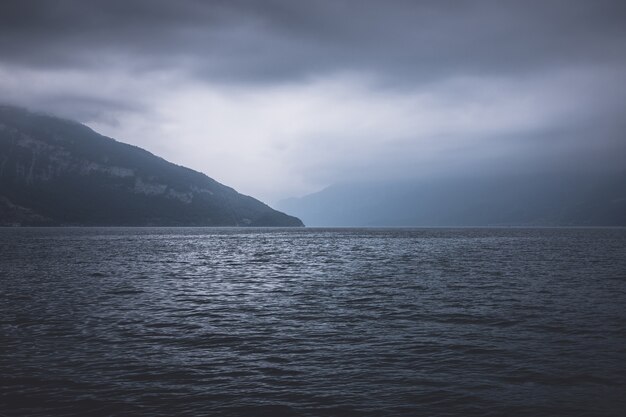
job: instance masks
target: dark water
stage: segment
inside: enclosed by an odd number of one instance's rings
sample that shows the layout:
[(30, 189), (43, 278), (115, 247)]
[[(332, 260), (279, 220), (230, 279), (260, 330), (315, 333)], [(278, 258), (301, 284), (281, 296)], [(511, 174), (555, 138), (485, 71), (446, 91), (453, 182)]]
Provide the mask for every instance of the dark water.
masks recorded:
[(626, 411), (626, 229), (345, 230), (153, 229), (0, 229), (0, 416), (79, 416), (130, 415), (163, 416), (235, 415), (372, 416), (396, 415), (623, 416)]

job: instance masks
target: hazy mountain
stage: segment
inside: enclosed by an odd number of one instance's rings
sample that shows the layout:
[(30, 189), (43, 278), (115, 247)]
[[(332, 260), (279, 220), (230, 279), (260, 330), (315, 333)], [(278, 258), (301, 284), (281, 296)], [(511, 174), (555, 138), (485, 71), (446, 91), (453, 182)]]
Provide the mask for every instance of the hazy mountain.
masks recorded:
[(254, 198), (240, 194), (201, 173), (170, 163), (140, 148), (121, 143), (97, 133), (82, 124), (9, 106), (0, 106), (0, 225), (160, 225), (193, 226), (303, 226), (299, 219), (274, 210)]
[(530, 226), (626, 226), (626, 173), (585, 175), (577, 174), (552, 176), (548, 175), (502, 176), (495, 178), (465, 178), (425, 181), (387, 182), (334, 185), (320, 192), (303, 197), (281, 201), (277, 207), (295, 214), (310, 226), (505, 226), (509, 225)]

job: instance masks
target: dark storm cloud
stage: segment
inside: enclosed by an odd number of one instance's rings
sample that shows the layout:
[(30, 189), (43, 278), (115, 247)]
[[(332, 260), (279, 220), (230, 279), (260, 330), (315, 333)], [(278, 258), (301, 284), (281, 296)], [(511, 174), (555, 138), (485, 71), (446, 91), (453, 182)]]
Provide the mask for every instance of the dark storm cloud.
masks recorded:
[(507, 171), (625, 169), (626, 141), (623, 135), (626, 103), (626, 3), (622, 0), (454, 0), (314, 0), (124, 0), (4, 0), (0, 2), (0, 101), (54, 113), (84, 122), (98, 130), (214, 176), (249, 193), (270, 198), (308, 192), (345, 178), (407, 177)]
[(271, 1), (205, 1), (14, 1), (9, 0), (0, 5), (0, 52), (3, 62), (39, 68), (114, 65), (126, 65), (138, 71), (174, 67), (187, 70), (196, 77), (241, 82), (282, 82), (337, 72), (366, 71), (392, 84), (414, 83), (458, 75), (499, 75), (573, 65), (624, 65), (626, 58), (624, 51), (626, 8), (624, 1), (467, 1)]

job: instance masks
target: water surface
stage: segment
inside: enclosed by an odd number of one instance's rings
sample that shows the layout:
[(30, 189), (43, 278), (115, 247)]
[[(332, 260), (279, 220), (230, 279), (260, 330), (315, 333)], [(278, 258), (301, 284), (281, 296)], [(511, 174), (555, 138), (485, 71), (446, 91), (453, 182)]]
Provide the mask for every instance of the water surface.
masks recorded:
[(626, 410), (626, 229), (178, 229), (156, 228), (57, 229), (0, 229), (0, 416), (144, 415), (149, 416), (247, 415), (356, 416), (474, 415), (513, 416), (563, 415), (618, 416)]

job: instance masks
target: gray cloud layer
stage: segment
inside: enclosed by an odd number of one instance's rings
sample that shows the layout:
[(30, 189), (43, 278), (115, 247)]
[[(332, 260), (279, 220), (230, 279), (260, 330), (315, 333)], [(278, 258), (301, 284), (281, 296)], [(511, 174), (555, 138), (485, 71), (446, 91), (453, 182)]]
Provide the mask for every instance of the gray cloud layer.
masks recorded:
[(391, 81), (411, 83), (458, 74), (507, 74), (546, 69), (555, 66), (596, 64), (625, 65), (626, 3), (618, 0), (474, 1), (315, 1), (204, 1), (48, 1), (2, 1), (0, 17), (0, 51), (4, 62), (40, 67), (68, 67), (110, 64), (123, 58), (144, 69), (171, 65), (182, 66), (200, 76), (238, 81), (282, 81), (337, 71), (372, 71)]
[[(550, 114), (539, 128), (499, 130), (493, 134), (511, 140), (516, 153), (541, 161), (545, 150), (552, 155), (565, 155), (576, 164), (593, 148), (594, 166), (617, 165), (624, 154), (624, 127), (626, 51), (626, 3), (620, 0), (468, 1), (380, 1), (360, 0), (310, 1), (271, 0), (177, 1), (151, 0), (133, 1), (6, 0), (0, 3), (0, 91), (6, 100), (114, 127), (135, 111), (154, 115), (154, 103), (164, 98), (154, 90), (205, 88), (197, 86), (217, 86), (234, 91), (281, 91), (342, 80), (365, 80), (357, 93), (349, 95), (379, 102), (363, 113), (362, 117), (411, 97), (431, 97), (443, 110), (447, 101), (453, 115), (477, 111), (485, 128), (496, 120), (487, 120), (508, 96), (530, 95), (523, 111)], [(375, 164), (374, 155), (389, 147), (372, 139), (363, 139), (363, 146), (372, 148), (357, 164), (340, 158), (333, 167), (324, 162), (309, 164), (303, 158), (314, 158), (314, 142), (298, 142), (303, 154), (290, 153), (284, 157), (302, 158), (302, 171), (285, 173), (309, 178), (319, 186), (337, 176), (361, 175), (363, 166)], [(409, 146), (379, 163), (379, 171), (405, 164), (430, 145), (410, 138), (411, 120), (407, 110), (406, 129), (390, 130), (389, 136), (405, 135)], [(482, 131), (467, 136), (460, 148), (485, 155), (495, 146)], [(333, 142), (354, 141), (352, 132), (340, 132), (360, 117), (354, 116), (328, 135)], [(429, 133), (431, 137), (451, 135), (442, 128)], [(521, 111), (516, 103), (509, 112)], [(301, 99), (303, 92), (297, 92), (294, 99)], [(401, 123), (390, 116), (388, 123)], [(322, 169), (327, 175), (312, 174)]]

